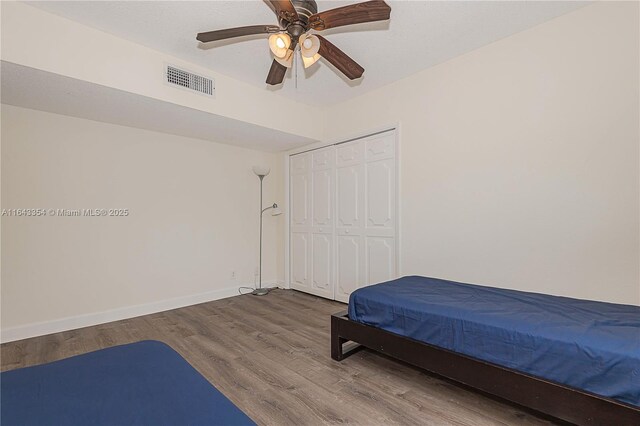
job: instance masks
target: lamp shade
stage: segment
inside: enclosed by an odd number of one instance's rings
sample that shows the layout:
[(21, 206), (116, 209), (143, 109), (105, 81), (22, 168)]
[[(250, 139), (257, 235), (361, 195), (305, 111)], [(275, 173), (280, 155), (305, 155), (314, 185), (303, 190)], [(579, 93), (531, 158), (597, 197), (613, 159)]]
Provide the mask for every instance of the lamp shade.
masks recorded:
[(300, 38), (301, 53), (303, 57), (311, 58), (319, 52), (320, 45), (320, 41), (318, 37), (313, 35), (302, 34)]
[(253, 166), (253, 172), (258, 176), (265, 176), (269, 174), (270, 172), (270, 168), (267, 166)]
[(275, 58), (284, 59), (287, 55), (287, 53), (291, 44), (291, 39), (289, 35), (285, 33), (280, 33), (276, 34), (272, 34), (269, 38), (269, 46)]
[(292, 50), (288, 50), (283, 58), (278, 58), (280, 57), (276, 56), (273, 58), (282, 65), (290, 69), (293, 63), (293, 55), (294, 51)]
[(312, 65), (318, 60), (320, 59), (320, 55), (318, 54), (320, 46), (320, 41), (318, 37), (314, 35), (309, 35), (303, 34), (300, 38), (301, 54), (303, 62), (304, 67), (307, 68)]
[(278, 207), (276, 207), (272, 209), (271, 215), (274, 216), (278, 216), (282, 214), (282, 212), (280, 208)]

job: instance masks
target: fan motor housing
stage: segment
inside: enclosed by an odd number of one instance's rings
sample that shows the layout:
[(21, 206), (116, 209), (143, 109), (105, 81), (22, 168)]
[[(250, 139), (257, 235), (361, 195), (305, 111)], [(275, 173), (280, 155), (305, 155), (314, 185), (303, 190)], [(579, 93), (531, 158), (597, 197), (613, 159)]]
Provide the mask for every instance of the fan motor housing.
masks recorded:
[[(302, 24), (304, 24), (305, 30), (308, 24), (309, 18), (313, 14), (317, 13), (317, 3), (313, 0), (291, 0), (291, 4), (292, 3), (297, 13)], [(290, 24), (282, 19), (279, 19), (280, 24), (283, 28)]]

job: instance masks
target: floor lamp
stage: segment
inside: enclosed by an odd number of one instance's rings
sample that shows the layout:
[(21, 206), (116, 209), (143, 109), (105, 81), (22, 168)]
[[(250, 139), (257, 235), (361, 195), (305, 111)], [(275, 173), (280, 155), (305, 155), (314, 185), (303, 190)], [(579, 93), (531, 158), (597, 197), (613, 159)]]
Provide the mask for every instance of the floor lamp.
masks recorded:
[(260, 178), (260, 224), (259, 271), (259, 278), (258, 287), (253, 290), (251, 294), (259, 296), (265, 295), (269, 293), (270, 289), (262, 288), (262, 262), (263, 218), (263, 214), (268, 210), (272, 210), (271, 212), (272, 216), (277, 216), (282, 213), (277, 204), (275, 203), (272, 205), (265, 208), (262, 207), (263, 203), (263, 181), (270, 171), (270, 167), (258, 166), (253, 166), (253, 172)]

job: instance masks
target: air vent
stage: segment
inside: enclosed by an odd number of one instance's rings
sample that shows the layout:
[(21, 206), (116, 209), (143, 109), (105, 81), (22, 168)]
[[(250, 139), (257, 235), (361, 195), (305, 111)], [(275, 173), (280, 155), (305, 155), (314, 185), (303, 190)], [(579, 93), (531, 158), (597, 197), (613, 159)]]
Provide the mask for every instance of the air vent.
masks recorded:
[(195, 91), (213, 97), (215, 88), (213, 80), (169, 65), (166, 66), (166, 82), (172, 85), (176, 85), (180, 87)]

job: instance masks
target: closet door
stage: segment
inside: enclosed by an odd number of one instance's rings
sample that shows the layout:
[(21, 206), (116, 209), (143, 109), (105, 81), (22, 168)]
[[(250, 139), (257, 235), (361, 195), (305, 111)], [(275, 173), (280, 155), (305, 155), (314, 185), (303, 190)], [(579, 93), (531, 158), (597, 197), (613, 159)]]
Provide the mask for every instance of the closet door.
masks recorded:
[(311, 200), (310, 196), (311, 190), (311, 153), (306, 153), (290, 157), (290, 283), (292, 288), (303, 291), (308, 291), (311, 287), (311, 266), (310, 262), (311, 254)]
[(366, 275), (365, 280), (367, 285), (383, 282), (397, 277), (396, 254), (396, 186), (395, 153), (395, 132), (386, 132), (363, 139), (364, 148), (365, 186), (364, 230), (366, 251)]
[(334, 185), (335, 175), (335, 148), (332, 146), (311, 152), (311, 278), (310, 293), (333, 299), (334, 295), (334, 201), (335, 189)]
[(362, 140), (336, 145), (336, 278), (335, 299), (344, 302), (348, 302), (350, 293), (366, 284), (365, 243), (364, 208), (365, 204), (364, 165), (364, 144)]
[(396, 209), (396, 184), (395, 131), (389, 131), (357, 140), (299, 154), (290, 157), (290, 283), (292, 288), (331, 299), (347, 302), (351, 293), (358, 288), (396, 278), (397, 274), (396, 231), (397, 226)]

